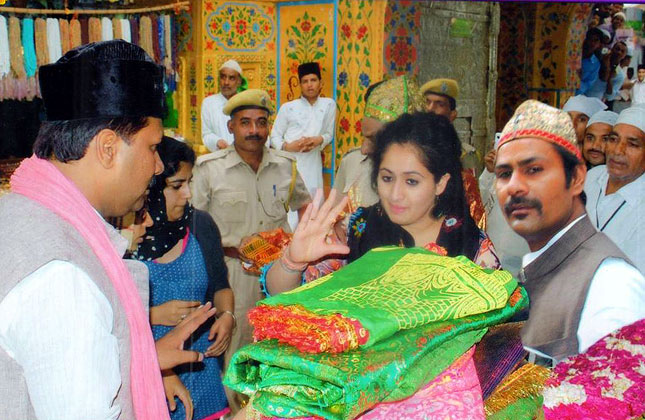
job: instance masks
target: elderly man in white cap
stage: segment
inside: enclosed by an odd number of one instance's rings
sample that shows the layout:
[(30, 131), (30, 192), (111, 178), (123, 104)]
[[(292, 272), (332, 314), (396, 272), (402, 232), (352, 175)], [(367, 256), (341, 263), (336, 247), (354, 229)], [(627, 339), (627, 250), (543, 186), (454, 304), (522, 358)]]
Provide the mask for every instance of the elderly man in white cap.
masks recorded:
[(617, 113), (610, 111), (599, 111), (592, 115), (587, 124), (582, 151), (588, 169), (605, 163), (605, 143), (618, 117)]
[(621, 112), (618, 117), (605, 145), (606, 165), (598, 166), (589, 171), (584, 188), (588, 198), (586, 205), (587, 211), (596, 228), (608, 235), (630, 259), (641, 272), (645, 272), (645, 222), (643, 218), (643, 208), (645, 208), (645, 150), (645, 107), (633, 106)]
[(583, 144), (585, 134), (585, 130), (590, 117), (594, 114), (599, 111), (605, 110), (607, 107), (600, 99), (583, 95), (577, 95), (568, 99), (562, 109), (568, 113), (572, 120), (576, 135), (579, 147)]
[(228, 129), (227, 124), (230, 118), (223, 113), (223, 107), (230, 98), (237, 93), (242, 83), (242, 69), (238, 62), (234, 60), (228, 60), (219, 67), (219, 84), (220, 92), (214, 95), (208, 96), (203, 100), (201, 110), (202, 132), (202, 140), (204, 145), (212, 152), (226, 148), (233, 143), (233, 135)]

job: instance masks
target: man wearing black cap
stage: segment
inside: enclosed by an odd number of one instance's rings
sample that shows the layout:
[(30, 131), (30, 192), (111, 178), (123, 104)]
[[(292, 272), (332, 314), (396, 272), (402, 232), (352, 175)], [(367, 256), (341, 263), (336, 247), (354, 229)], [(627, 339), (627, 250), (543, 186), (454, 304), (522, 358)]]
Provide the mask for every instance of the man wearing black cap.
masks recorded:
[(332, 99), (320, 97), (322, 84), (319, 64), (314, 62), (301, 64), (298, 68), (298, 72), (301, 89), (301, 98), (288, 102), (281, 106), (272, 129), (270, 139), (272, 147), (294, 153), (297, 161), (298, 170), (302, 176), (309, 192), (313, 194), (317, 188), (322, 188), (323, 184), (322, 173), (322, 162), (320, 153), (324, 147), (330, 143), (333, 137), (336, 117), (336, 104)]
[(55, 63), (41, 67), (39, 73), (40, 85), (47, 116), (40, 129), (32, 157), (23, 161), (12, 177), (11, 192), (0, 200), (0, 369), (0, 417), (8, 419), (168, 419), (160, 372), (179, 362), (197, 361), (201, 356), (193, 352), (177, 352), (185, 339), (207, 315), (208, 305), (192, 314), (170, 337), (172, 342), (162, 339), (155, 345), (147, 322), (148, 282), (146, 269), (138, 262), (121, 260), (128, 243), (104, 220), (139, 209), (144, 203), (146, 190), (154, 174), (162, 172), (163, 166), (155, 149), (162, 136), (161, 119), (164, 115), (163, 68), (155, 64), (141, 48), (123, 41), (111, 41), (86, 45), (70, 51)]

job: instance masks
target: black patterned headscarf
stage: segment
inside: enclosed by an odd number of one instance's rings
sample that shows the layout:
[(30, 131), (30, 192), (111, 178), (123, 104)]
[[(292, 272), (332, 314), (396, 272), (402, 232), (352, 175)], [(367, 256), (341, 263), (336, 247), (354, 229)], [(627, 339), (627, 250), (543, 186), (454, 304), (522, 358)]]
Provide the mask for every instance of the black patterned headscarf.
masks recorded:
[(152, 261), (164, 255), (185, 237), (188, 227), (192, 225), (193, 213), (193, 207), (189, 204), (185, 205), (184, 213), (178, 221), (168, 221), (165, 196), (163, 192), (166, 187), (166, 179), (174, 175), (179, 169), (180, 163), (186, 163), (194, 165), (195, 159), (195, 154), (189, 146), (172, 138), (164, 136), (157, 149), (164, 165), (164, 172), (155, 176), (153, 184), (150, 188), (147, 203), (149, 213), (154, 225), (148, 229), (144, 240), (133, 254), (134, 259)]

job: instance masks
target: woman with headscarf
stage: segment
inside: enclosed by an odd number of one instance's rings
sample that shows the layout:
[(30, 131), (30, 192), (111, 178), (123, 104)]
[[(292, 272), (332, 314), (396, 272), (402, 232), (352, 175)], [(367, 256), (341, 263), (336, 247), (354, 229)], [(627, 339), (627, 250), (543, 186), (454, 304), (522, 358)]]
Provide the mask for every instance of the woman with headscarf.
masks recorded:
[[(189, 184), (196, 155), (187, 145), (169, 137), (164, 137), (157, 148), (165, 170), (155, 177), (147, 199), (148, 209), (153, 225), (148, 227), (146, 235), (134, 253), (134, 258), (141, 260), (147, 265), (150, 273), (150, 319), (155, 339), (162, 337), (196, 308), (211, 300), (217, 309), (217, 319), (211, 326), (199, 328), (185, 344), (192, 349), (203, 353), (207, 356), (203, 362), (187, 364), (170, 371), (164, 371), (164, 381), (177, 380), (177, 375), (191, 394), (187, 397), (180, 383), (173, 391), (166, 388), (172, 419), (217, 419), (229, 411), (221, 380), (221, 367), (216, 356), (222, 355), (228, 346), (236, 321), (233, 312), (233, 293), (229, 286), (219, 230), (209, 214), (195, 209), (187, 202), (191, 198)], [(179, 397), (184, 404), (177, 407), (175, 396)]]

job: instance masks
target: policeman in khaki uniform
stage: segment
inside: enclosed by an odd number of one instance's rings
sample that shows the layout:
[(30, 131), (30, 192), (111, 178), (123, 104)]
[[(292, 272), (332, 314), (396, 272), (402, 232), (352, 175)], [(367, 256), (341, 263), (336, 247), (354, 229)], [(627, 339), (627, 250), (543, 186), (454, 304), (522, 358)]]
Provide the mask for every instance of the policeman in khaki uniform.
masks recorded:
[(235, 296), (235, 313), (237, 317), (237, 327), (225, 356), (226, 366), (235, 350), (252, 341), (252, 331), (245, 314), (263, 297), (257, 276), (244, 272), (237, 252), (242, 239), (256, 233), (281, 227), (286, 231), (291, 231), (287, 222), (287, 210), (303, 210), (311, 199), (303, 181), (297, 171), (295, 159), (290, 153), (279, 151), (265, 147), (269, 132), (269, 116), (273, 111), (271, 100), (265, 90), (251, 89), (235, 95), (229, 99), (223, 109), (224, 114), (229, 115), (228, 129), (234, 136), (234, 142), (228, 148), (198, 157), (193, 171), (192, 192), (192, 202), (195, 208), (209, 212), (220, 229), (229, 275), (229, 281)]
[(371, 183), (372, 163), (367, 153), (363, 153), (363, 148), (356, 148), (348, 152), (344, 155), (334, 181), (334, 188), (344, 195), (350, 195), (352, 210), (356, 210), (359, 206), (368, 207), (379, 201), (378, 195)]
[[(436, 114), (446, 116), (452, 123), (457, 117), (456, 102), (459, 92), (459, 88), (457, 80), (441, 78), (431, 80), (422, 85), (421, 92), (424, 97), (426, 111)], [(461, 142), (462, 148), (462, 154), (461, 159), (463, 167), (472, 171), (474, 176), (479, 163), (479, 159), (475, 147), (465, 142)]]

